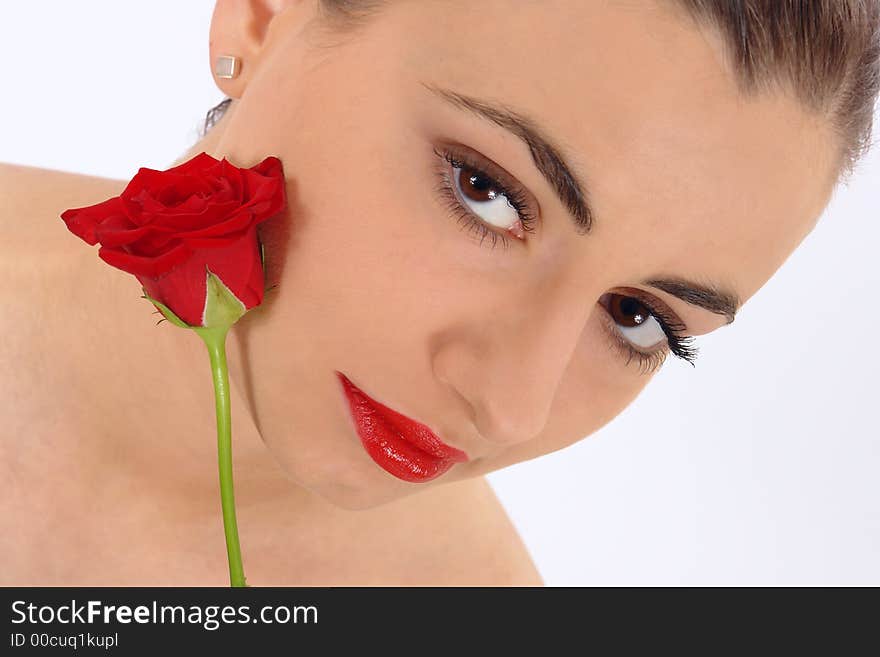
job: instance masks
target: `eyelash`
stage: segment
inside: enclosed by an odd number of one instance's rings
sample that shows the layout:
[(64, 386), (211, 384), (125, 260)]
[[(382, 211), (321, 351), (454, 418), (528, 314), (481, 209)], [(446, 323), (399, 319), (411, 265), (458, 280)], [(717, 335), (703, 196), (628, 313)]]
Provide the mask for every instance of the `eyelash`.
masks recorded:
[[(611, 327), (607, 329), (613, 344), (626, 359), (626, 366), (636, 357), (641, 374), (653, 374), (661, 367), (669, 353), (688, 362), (693, 366), (699, 349), (690, 345), (694, 340), (693, 336), (678, 335), (677, 331), (682, 331), (686, 329), (676, 318), (657, 305), (640, 296), (628, 295), (618, 295), (632, 297), (645, 306), (660, 326), (667, 338), (668, 349), (664, 348), (649, 354), (636, 349), (618, 331)], [(465, 168), (490, 182), (492, 186), (503, 194), (517, 213), (524, 232), (534, 233), (536, 218), (530, 208), (524, 192), (513, 185), (506, 185), (487, 172), (484, 167), (465, 152), (457, 152), (442, 147), (433, 149), (434, 154), (456, 168)], [(480, 236), (480, 245), (487, 236), (492, 236), (492, 250), (499, 239), (506, 250), (511, 238), (490, 228), (460, 202), (447, 169), (444, 165), (438, 170), (439, 184), (436, 189), (459, 224)]]
[[(453, 151), (445, 148), (433, 148), (434, 153), (453, 167), (467, 169), (486, 179), (507, 198), (511, 206), (516, 210), (524, 232), (533, 234), (536, 218), (530, 208), (524, 192), (513, 185), (506, 185), (485, 170), (483, 166), (466, 153)], [(499, 239), (506, 250), (511, 238), (490, 228), (459, 201), (447, 170), (444, 166), (439, 172), (440, 184), (437, 189), (449, 209), (461, 225), (480, 236), (480, 246), (486, 237), (492, 236), (491, 248), (494, 249)]]
[[(641, 295), (631, 294), (610, 293), (616, 296), (620, 296), (634, 299), (644, 306), (658, 323), (666, 336), (668, 344), (668, 349), (664, 348), (651, 353), (645, 353), (632, 346), (620, 333), (612, 327), (608, 329), (616, 346), (626, 358), (627, 366), (634, 357), (638, 360), (639, 369), (641, 374), (651, 374), (657, 371), (663, 364), (669, 352), (694, 366), (699, 350), (693, 343), (695, 339), (693, 336), (681, 335), (677, 332), (686, 330), (685, 326), (672, 315), (655, 303), (648, 300)], [(608, 315), (609, 322), (613, 324), (613, 319)]]

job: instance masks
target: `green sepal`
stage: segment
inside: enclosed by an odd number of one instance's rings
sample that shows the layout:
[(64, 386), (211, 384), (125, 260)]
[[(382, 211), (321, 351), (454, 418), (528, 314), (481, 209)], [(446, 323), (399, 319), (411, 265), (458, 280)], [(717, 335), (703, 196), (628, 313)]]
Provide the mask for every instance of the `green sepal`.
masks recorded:
[(174, 324), (182, 328), (196, 328), (187, 324), (165, 305), (157, 300), (152, 298), (147, 294), (145, 289), (142, 286), (143, 295), (141, 298), (147, 299), (157, 306), (165, 317)]
[(204, 328), (228, 328), (244, 315), (247, 311), (246, 307), (216, 275), (206, 268), (207, 274), (207, 289)]
[(182, 328), (198, 329), (227, 329), (245, 314), (247, 310), (244, 305), (215, 274), (207, 269), (206, 290), (205, 326), (189, 325), (176, 315), (170, 308), (148, 295), (142, 286), (143, 298), (147, 299), (157, 306), (164, 316), (174, 324)]

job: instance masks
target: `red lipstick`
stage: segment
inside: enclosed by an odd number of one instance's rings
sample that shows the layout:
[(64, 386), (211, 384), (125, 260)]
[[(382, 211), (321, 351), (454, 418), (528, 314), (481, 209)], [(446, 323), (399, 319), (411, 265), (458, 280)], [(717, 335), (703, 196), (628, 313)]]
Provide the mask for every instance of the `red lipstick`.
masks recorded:
[(450, 469), (455, 463), (468, 461), (468, 457), (464, 452), (446, 444), (427, 426), (401, 414), (371, 398), (341, 373), (336, 371), (351, 409), (351, 414), (359, 437), (369, 455), (378, 465), (391, 474), (405, 481), (420, 483), (436, 478)]

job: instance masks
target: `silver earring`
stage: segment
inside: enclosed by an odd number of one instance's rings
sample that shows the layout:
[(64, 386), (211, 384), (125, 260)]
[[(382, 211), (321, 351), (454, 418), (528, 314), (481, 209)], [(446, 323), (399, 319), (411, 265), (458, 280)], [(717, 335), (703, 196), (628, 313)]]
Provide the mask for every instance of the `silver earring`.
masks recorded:
[(234, 78), (239, 74), (241, 59), (235, 56), (221, 55), (215, 58), (214, 73), (219, 78), (229, 79)]

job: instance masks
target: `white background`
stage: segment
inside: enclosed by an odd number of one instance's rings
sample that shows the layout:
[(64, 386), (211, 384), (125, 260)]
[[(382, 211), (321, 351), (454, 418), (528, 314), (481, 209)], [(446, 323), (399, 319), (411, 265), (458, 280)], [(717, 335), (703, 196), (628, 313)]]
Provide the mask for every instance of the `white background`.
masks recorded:
[[(818, 227), (779, 271), (743, 308), (735, 324), (696, 340), (701, 352), (695, 369), (672, 357), (639, 398), (608, 426), (572, 447), (489, 475), (549, 585), (880, 584), (880, 430), (877, 423), (880, 334), (880, 280), (876, 256), (880, 233), (880, 147), (876, 148), (848, 187), (840, 187)], [(165, 169), (195, 141), (206, 111), (223, 98), (211, 79), (207, 50), (212, 1), (80, 2), (5, 2), (0, 27), (3, 99), (0, 103), (0, 160), (128, 180), (142, 166)]]

